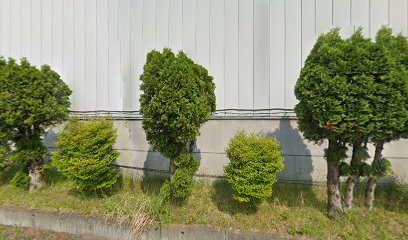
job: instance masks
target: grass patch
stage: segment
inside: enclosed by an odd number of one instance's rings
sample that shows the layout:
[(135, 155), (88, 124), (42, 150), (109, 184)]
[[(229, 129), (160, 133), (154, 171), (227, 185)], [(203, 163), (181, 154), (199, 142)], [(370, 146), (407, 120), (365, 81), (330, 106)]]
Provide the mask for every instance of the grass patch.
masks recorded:
[(184, 206), (171, 206), (170, 216), (164, 217), (165, 212), (160, 208), (159, 190), (165, 179), (158, 177), (149, 177), (139, 180), (125, 179), (121, 190), (112, 196), (92, 197), (83, 197), (73, 190), (73, 185), (66, 181), (57, 181), (42, 190), (32, 193), (4, 184), (0, 186), (0, 206), (38, 208), (63, 212), (78, 212), (88, 214), (97, 214), (107, 216), (130, 217), (142, 213), (149, 217), (160, 221), (181, 224), (193, 224), (204, 225), (220, 228), (258, 231), (289, 235), (302, 235), (319, 239), (408, 239), (408, 186), (398, 185), (378, 186), (377, 199), (375, 210), (368, 213), (363, 206), (364, 194), (363, 187), (357, 187), (357, 193), (354, 211), (346, 215), (344, 221), (330, 221), (326, 216), (326, 191), (325, 186), (294, 184), (276, 184), (273, 190), (273, 196), (261, 204), (258, 209), (239, 203), (232, 198), (232, 190), (225, 181), (221, 180), (212, 183), (208, 182), (195, 182), (191, 196)]

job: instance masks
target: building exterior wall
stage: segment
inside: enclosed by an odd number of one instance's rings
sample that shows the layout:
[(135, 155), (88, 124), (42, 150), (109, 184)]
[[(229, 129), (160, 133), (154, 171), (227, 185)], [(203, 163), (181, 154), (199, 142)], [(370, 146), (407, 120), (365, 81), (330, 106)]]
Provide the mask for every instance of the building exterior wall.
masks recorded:
[(293, 89), (302, 65), (318, 35), (338, 26), (344, 36), (348, 36), (361, 25), (365, 35), (373, 37), (381, 25), (389, 25), (399, 32), (407, 33), (408, 2), (404, 0), (0, 0), (0, 55), (17, 58), (26, 57), (35, 65), (50, 64), (73, 89), (72, 110), (83, 111), (106, 110), (114, 111), (139, 110), (139, 79), (147, 52), (153, 49), (171, 48), (176, 51), (183, 49), (194, 60), (208, 69), (216, 82), (217, 109), (243, 109), (292, 108), (296, 102)]
[[(373, 37), (381, 25), (389, 25), (396, 31), (407, 35), (408, 13), (408, 1), (404, 0), (0, 0), (0, 56), (17, 58), (26, 57), (35, 65), (48, 64), (59, 73), (72, 90), (72, 111), (102, 111), (116, 117), (115, 123), (119, 131), (119, 140), (117, 146), (121, 153), (119, 165), (135, 168), (165, 171), (168, 167), (168, 160), (152, 150), (146, 142), (139, 116), (133, 117), (139, 109), (139, 77), (142, 71), (146, 55), (152, 49), (160, 50), (167, 46), (176, 51), (183, 50), (195, 61), (208, 69), (216, 84), (217, 112), (214, 119), (209, 121), (203, 128), (197, 144), (196, 154), (201, 163), (199, 174), (221, 176), (223, 167), (228, 161), (224, 152), (227, 143), (237, 129), (243, 128), (248, 131), (264, 131), (279, 138), (284, 149), (286, 161), (282, 179), (301, 181), (325, 181), (326, 167), (322, 156), (324, 147), (305, 142), (297, 130), (295, 120), (284, 120), (289, 116), (293, 117), (293, 108), (296, 103), (294, 86), (302, 66), (317, 37), (335, 27), (340, 27), (342, 36), (347, 37), (361, 26), (365, 35)], [(391, 160), (398, 178), (408, 182), (406, 161), (408, 156), (405, 140), (387, 146), (384, 153)], [(47, 137), (46, 142), (52, 148), (55, 137), (53, 129)], [(270, 109), (279, 110), (272, 115)], [(136, 111), (130, 115), (126, 111)], [(260, 120), (259, 116), (268, 117)]]
[[(292, 119), (245, 119), (210, 119), (202, 128), (194, 150), (196, 157), (201, 164), (197, 174), (204, 177), (215, 178), (223, 176), (223, 168), (229, 161), (225, 152), (229, 140), (237, 131), (243, 129), (249, 132), (264, 132), (278, 139), (282, 147), (285, 160), (285, 168), (278, 178), (282, 181), (305, 182), (325, 182), (327, 173), (326, 162), (323, 156), (323, 151), (327, 146), (327, 142), (320, 145), (305, 140), (297, 128), (297, 121)], [(151, 148), (146, 141), (144, 131), (140, 120), (116, 120), (115, 124), (119, 136), (116, 147), (121, 155), (117, 164), (129, 170), (127, 172), (138, 175), (148, 173), (167, 173), (169, 168), (169, 160)], [(408, 140), (402, 140), (385, 145), (384, 156), (391, 161), (394, 173), (388, 180), (408, 183), (408, 151), (407, 146)], [(48, 147), (52, 149), (60, 127), (50, 130), (46, 140)], [(374, 155), (374, 146), (369, 146), (370, 156)]]

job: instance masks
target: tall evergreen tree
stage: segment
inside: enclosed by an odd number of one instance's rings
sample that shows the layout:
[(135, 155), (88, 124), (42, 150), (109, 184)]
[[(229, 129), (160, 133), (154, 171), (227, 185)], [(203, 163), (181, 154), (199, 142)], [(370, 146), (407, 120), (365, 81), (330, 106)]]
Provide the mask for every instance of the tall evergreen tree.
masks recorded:
[[(169, 49), (164, 49), (162, 53), (154, 50), (148, 54), (143, 74), (141, 76), (141, 87), (142, 93), (140, 98), (141, 112), (143, 115), (143, 127), (145, 131), (148, 142), (157, 150), (170, 159), (170, 176), (168, 184), (170, 185), (170, 195), (173, 200), (184, 200), (189, 195), (190, 187), (193, 175), (198, 169), (198, 163), (192, 154), (193, 146), (200, 131), (200, 127), (204, 124), (215, 110), (216, 104), (214, 91), (215, 87), (212, 77), (208, 75), (208, 71), (203, 67), (195, 63), (184, 53), (180, 52), (176, 55)], [(167, 185), (162, 189), (168, 189)]]

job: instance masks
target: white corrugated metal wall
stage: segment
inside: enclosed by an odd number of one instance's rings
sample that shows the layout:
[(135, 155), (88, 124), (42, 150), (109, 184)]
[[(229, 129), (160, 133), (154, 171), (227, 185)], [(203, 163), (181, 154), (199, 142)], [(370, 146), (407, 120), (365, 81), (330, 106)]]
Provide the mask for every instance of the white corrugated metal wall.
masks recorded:
[(184, 49), (195, 61), (206, 67), (215, 78), (217, 99), (217, 109), (233, 108), (246, 109), (281, 108), (292, 108), (296, 102), (293, 89), (301, 67), (317, 36), (336, 26), (341, 26), (343, 35), (349, 35), (359, 26), (363, 26), (365, 35), (374, 36), (380, 25), (390, 25), (398, 32), (407, 33), (407, 24), (408, 0), (403, 0), (0, 0), (0, 54), (6, 57), (26, 57), (35, 64), (49, 64), (60, 74), (73, 90), (72, 103), (72, 110), (138, 110), (139, 79), (147, 51), (169, 47), (175, 50)]

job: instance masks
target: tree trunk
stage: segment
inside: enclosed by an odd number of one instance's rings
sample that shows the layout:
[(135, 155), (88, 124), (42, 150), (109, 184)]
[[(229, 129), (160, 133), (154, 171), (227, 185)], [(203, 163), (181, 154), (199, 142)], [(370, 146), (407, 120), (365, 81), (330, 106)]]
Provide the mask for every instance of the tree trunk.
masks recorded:
[(376, 179), (372, 177), (370, 177), (367, 183), (367, 186), (365, 200), (366, 207), (367, 207), (370, 212), (373, 208), (375, 197), (374, 192), (375, 194), (376, 180)]
[(176, 166), (174, 162), (174, 159), (170, 159), (170, 164), (169, 168), (170, 176), (170, 198), (173, 203), (175, 203), (176, 199), (175, 198), (174, 189), (173, 178), (176, 170)]
[(345, 211), (351, 211), (354, 197), (354, 193), (355, 183), (356, 179), (358, 181), (360, 175), (359, 170), (361, 163), (361, 159), (359, 159), (358, 152), (359, 148), (361, 148), (361, 143), (357, 142), (358, 143), (354, 143), (353, 148), (352, 156), (350, 164), (350, 166), (353, 170), (355, 172), (355, 176), (349, 176), (347, 180), (346, 185), (344, 201), (345, 207)]
[(43, 165), (38, 162), (34, 162), (30, 165), (29, 170), (30, 182), (29, 191), (31, 192), (37, 189), (41, 189), (43, 186), (43, 180), (41, 172), (42, 166)]
[[(367, 184), (366, 192), (365, 197), (365, 204), (369, 211), (370, 210), (371, 211), (373, 209), (375, 197), (376, 180), (375, 176), (370, 176), (368, 181)], [(380, 143), (376, 143), (375, 153), (373, 163), (377, 161), (381, 161), (383, 148), (384, 144), (383, 142), (378, 142)]]
[[(340, 190), (339, 168), (337, 159), (326, 159), (327, 163), (327, 193), (328, 199), (327, 214), (330, 219), (334, 219), (338, 217), (343, 217), (344, 211), (341, 199)], [(337, 144), (334, 142), (329, 140), (329, 151), (333, 148), (332, 144)]]
[(345, 197), (344, 199), (345, 207), (345, 211), (349, 211), (348, 212), (352, 210), (352, 203), (354, 195), (355, 180), (354, 176), (349, 176), (346, 183)]

